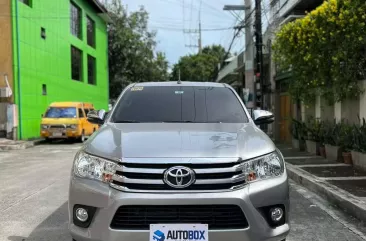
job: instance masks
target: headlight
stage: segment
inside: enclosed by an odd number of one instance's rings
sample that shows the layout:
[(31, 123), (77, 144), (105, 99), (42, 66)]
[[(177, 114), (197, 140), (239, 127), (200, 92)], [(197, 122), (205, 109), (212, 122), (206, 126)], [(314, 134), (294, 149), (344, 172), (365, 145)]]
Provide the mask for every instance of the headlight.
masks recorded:
[(117, 166), (117, 164), (113, 162), (97, 157), (89, 155), (83, 152), (79, 152), (76, 157), (74, 164), (74, 174), (79, 177), (93, 179), (98, 180), (104, 182), (110, 182), (115, 171)]
[(44, 129), (48, 129), (48, 125), (41, 125), (41, 128)]
[(241, 165), (241, 168), (245, 176), (248, 183), (261, 180), (277, 177), (281, 176), (284, 172), (284, 162), (282, 157), (277, 151), (270, 154), (251, 160), (246, 162)]
[(75, 125), (67, 125), (66, 128), (72, 129), (76, 129), (77, 126)]

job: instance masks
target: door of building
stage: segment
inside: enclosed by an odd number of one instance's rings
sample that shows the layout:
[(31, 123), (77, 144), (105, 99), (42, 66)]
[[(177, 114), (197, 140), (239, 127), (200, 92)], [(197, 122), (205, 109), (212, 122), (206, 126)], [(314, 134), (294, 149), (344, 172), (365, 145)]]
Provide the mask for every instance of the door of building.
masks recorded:
[(291, 143), (291, 136), (290, 129), (292, 113), (291, 103), (291, 99), (289, 95), (287, 94), (281, 94), (280, 99), (280, 138), (281, 142), (286, 143)]

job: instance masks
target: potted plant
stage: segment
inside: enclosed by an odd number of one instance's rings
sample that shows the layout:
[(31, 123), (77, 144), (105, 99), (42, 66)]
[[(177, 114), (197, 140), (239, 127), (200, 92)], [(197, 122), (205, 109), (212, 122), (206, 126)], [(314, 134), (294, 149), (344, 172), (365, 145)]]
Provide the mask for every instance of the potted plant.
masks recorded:
[(365, 170), (366, 170), (366, 122), (364, 117), (362, 120), (362, 123), (360, 119), (360, 121), (361, 125), (354, 125), (353, 128), (353, 147), (351, 152), (353, 165), (358, 168)]
[(319, 127), (319, 132), (318, 136), (319, 142), (318, 151), (319, 149), (319, 155), (323, 157), (324, 158), (326, 158), (325, 141), (325, 133), (326, 131), (325, 122), (322, 122), (320, 126)]
[(313, 154), (319, 155), (319, 150), (320, 142), (321, 142), (319, 134), (320, 134), (320, 130), (322, 125), (322, 122), (314, 118), (309, 118), (306, 125), (308, 137), (306, 141), (307, 151)]
[(339, 158), (339, 153), (338, 138), (337, 138), (339, 130), (339, 125), (335, 120), (332, 122), (329, 121), (324, 124), (324, 131), (323, 135), (324, 137), (324, 141), (327, 159), (332, 160), (338, 160)]
[(340, 148), (342, 152), (343, 162), (347, 164), (352, 164), (352, 158), (351, 151), (353, 147), (354, 143), (353, 142), (353, 135), (354, 137), (353, 130), (353, 126), (349, 125), (349, 124), (342, 121), (339, 125), (338, 143)]
[(304, 136), (305, 128), (306, 126), (302, 122), (295, 119), (292, 119), (291, 125), (290, 129), (292, 137), (292, 146), (295, 148), (301, 150), (299, 151), (304, 151), (305, 149), (305, 134)]

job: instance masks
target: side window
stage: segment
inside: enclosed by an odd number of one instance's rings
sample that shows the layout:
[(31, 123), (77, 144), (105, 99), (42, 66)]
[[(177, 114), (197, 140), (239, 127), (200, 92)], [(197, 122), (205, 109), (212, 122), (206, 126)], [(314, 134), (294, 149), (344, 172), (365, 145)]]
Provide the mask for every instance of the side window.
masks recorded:
[(91, 109), (84, 109), (85, 113), (86, 117), (87, 116), (90, 110)]
[(83, 110), (79, 108), (78, 110), (79, 118), (84, 118), (85, 116)]

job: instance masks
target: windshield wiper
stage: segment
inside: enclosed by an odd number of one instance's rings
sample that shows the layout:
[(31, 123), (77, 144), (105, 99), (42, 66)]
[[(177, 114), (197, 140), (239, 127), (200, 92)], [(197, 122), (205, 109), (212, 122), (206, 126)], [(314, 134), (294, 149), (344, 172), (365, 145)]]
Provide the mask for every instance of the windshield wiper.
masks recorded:
[(114, 121), (114, 123), (141, 123), (139, 121), (133, 120), (116, 120), (118, 121)]
[(161, 121), (164, 123), (193, 123), (193, 121), (187, 120), (173, 120), (169, 121)]

